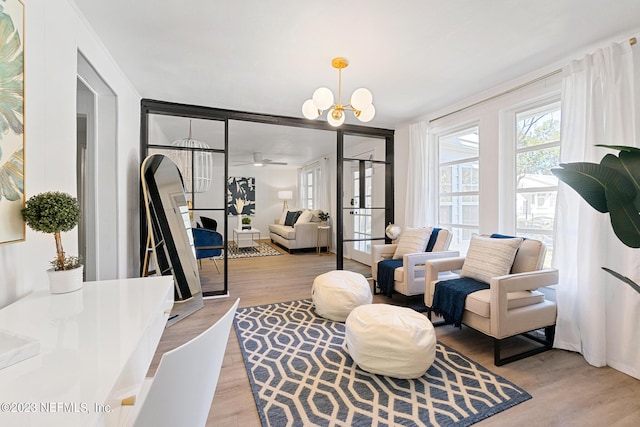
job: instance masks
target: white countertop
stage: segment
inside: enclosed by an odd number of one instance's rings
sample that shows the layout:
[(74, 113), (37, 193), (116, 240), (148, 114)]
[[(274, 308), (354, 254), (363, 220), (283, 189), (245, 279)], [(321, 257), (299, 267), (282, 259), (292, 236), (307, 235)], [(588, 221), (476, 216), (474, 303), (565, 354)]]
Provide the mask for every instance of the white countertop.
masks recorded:
[(0, 369), (0, 426), (86, 426), (103, 425), (114, 410), (118, 400), (137, 386), (143, 379), (162, 333), (170, 309), (173, 303), (173, 280), (171, 276), (84, 283), (83, 289), (72, 293), (52, 295), (46, 290), (40, 290), (0, 310), (0, 330), (3, 334), (14, 335), (22, 339), (37, 341), (40, 351), (34, 356)]

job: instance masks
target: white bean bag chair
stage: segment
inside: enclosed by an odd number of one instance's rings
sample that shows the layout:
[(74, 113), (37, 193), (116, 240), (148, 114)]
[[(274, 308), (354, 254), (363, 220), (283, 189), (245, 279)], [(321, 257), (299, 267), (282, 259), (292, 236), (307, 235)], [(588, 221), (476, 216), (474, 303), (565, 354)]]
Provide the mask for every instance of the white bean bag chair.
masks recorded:
[(312, 289), (312, 299), (315, 306), (315, 310), (317, 314), (325, 318), (336, 321), (344, 322), (353, 309), (364, 304), (372, 304), (372, 295), (369, 283), (363, 275), (354, 272), (342, 270), (335, 270), (320, 275), (315, 278)]
[(426, 316), (408, 308), (384, 304), (372, 304), (355, 308), (348, 317), (345, 324), (345, 341), (349, 354), (360, 368), (370, 373), (403, 379), (418, 378), (425, 374), (435, 359), (436, 345), (436, 337), (434, 327)]

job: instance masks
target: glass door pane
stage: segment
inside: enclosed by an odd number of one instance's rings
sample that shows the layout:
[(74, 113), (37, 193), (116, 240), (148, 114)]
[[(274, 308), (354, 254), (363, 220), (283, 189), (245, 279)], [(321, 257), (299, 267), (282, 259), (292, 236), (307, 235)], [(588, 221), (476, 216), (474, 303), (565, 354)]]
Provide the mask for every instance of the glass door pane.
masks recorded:
[(385, 217), (385, 166), (386, 148), (385, 139), (347, 135), (344, 139), (344, 152), (343, 171), (344, 175), (343, 196), (343, 226), (344, 258), (353, 260), (367, 265), (371, 265), (371, 246), (377, 242), (382, 243), (384, 239)]

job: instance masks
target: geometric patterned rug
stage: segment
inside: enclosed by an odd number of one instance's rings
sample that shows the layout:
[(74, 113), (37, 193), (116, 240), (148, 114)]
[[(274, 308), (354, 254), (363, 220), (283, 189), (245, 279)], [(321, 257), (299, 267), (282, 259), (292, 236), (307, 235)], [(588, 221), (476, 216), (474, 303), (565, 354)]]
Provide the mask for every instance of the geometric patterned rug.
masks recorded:
[(443, 344), (437, 344), (435, 361), (423, 377), (409, 380), (371, 374), (358, 368), (347, 352), (344, 343), (344, 323), (331, 321), (316, 315), (311, 299), (237, 309), (235, 327), (261, 421), (263, 426), (390, 426), (394, 425), (415, 426), (469, 426), (531, 398), (527, 392)]
[(251, 247), (246, 247), (240, 248), (236, 247), (235, 242), (228, 242), (228, 254), (227, 252), (228, 259), (245, 258), (254, 257), (271, 256), (282, 255), (282, 253), (277, 250), (267, 243), (265, 242), (257, 242), (257, 246)]

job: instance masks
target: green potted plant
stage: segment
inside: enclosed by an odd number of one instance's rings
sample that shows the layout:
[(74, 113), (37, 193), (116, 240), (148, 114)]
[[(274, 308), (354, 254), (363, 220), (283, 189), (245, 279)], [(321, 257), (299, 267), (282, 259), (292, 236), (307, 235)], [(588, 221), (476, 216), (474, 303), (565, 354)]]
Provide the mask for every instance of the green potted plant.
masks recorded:
[(80, 208), (76, 199), (69, 194), (58, 192), (46, 192), (33, 196), (28, 199), (22, 212), (23, 217), (29, 227), (35, 231), (54, 234), (57, 256), (51, 262), (52, 267), (48, 270), (51, 293), (62, 293), (74, 291), (82, 287), (83, 266), (77, 256), (66, 256), (61, 242), (61, 233), (69, 231), (77, 225), (80, 217)]
[[(610, 214), (610, 219), (614, 233), (622, 243), (631, 248), (640, 248), (640, 149), (634, 147), (622, 146), (596, 145), (619, 151), (619, 155), (608, 154), (603, 157), (599, 164), (587, 162), (579, 162), (563, 164), (551, 170), (554, 175), (577, 191), (583, 199), (599, 212)], [(632, 287), (636, 292), (640, 293), (640, 286), (629, 278), (607, 268), (601, 267), (607, 272)]]
[(326, 225), (330, 217), (330, 215), (328, 212), (320, 211), (318, 215), (318, 216), (321, 221), (322, 225)]
[(243, 217), (242, 220), (242, 229), (250, 229), (251, 227), (251, 218), (247, 217)]

